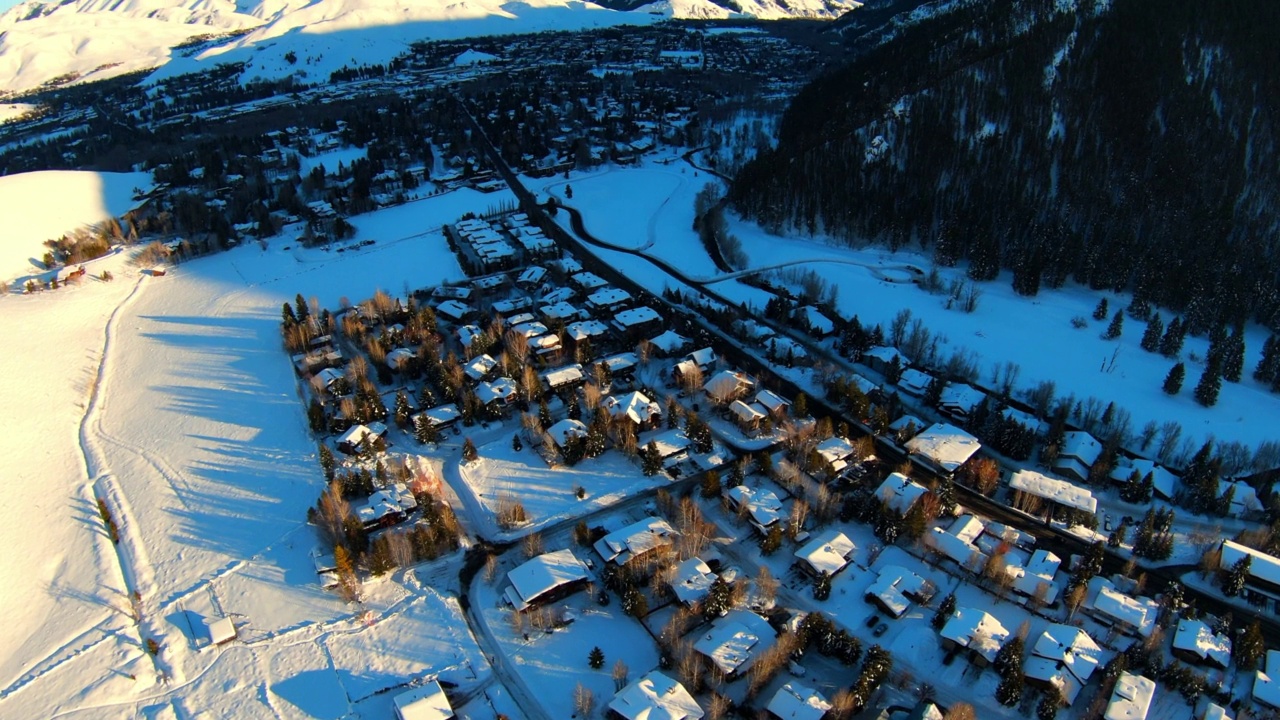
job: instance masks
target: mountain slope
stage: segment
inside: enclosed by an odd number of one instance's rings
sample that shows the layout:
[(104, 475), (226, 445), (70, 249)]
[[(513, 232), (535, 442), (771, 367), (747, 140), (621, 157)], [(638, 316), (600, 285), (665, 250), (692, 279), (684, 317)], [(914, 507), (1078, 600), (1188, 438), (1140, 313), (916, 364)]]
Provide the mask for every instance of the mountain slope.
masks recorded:
[(1269, 99), (1280, 96), (1280, 48), (1264, 30), (1280, 20), (1280, 6), (1265, 2), (1173, 4), (1147, 0), (1072, 3), (1061, 0), (948, 0), (915, 9), (919, 22), (895, 25), (882, 39), (864, 41), (858, 60), (818, 80), (796, 97), (781, 126), (778, 148), (743, 167), (731, 196), (739, 211), (766, 224), (859, 241), (876, 238), (897, 247), (918, 242), (945, 264), (967, 261), (971, 277), (986, 280), (1009, 268), (1019, 293), (1034, 295), (1041, 282), (1056, 287), (1071, 278), (1099, 289), (1132, 289), (1144, 300), (1185, 313), (1195, 332), (1251, 318), (1280, 327), (1280, 226), (1274, 212), (1280, 193), (1273, 162), (1280, 145), (1280, 109)]
[[(0, 16), (0, 88), (15, 94), (45, 85), (101, 79), (149, 68), (161, 68), (157, 78), (201, 70), (220, 62), (247, 62), (246, 79), (293, 76), (305, 82), (325, 81), (331, 71), (346, 65), (386, 63), (414, 41), (549, 30), (571, 30), (619, 24), (647, 24), (666, 17), (695, 18), (756, 17), (770, 19), (793, 17), (833, 18), (859, 5), (855, 0), (664, 0), (604, 0), (603, 4), (573, 0), (239, 0), (30, 0)], [(204, 44), (192, 44), (207, 36), (215, 37)]]

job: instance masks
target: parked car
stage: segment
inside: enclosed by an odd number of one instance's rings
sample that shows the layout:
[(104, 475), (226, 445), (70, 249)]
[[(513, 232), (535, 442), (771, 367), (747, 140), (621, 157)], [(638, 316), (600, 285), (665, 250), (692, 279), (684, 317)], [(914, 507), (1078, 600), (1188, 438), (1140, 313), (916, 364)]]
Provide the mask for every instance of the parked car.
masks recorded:
[(873, 636), (880, 637), (886, 633), (889, 626), (885, 623), (882, 623), (873, 630)]

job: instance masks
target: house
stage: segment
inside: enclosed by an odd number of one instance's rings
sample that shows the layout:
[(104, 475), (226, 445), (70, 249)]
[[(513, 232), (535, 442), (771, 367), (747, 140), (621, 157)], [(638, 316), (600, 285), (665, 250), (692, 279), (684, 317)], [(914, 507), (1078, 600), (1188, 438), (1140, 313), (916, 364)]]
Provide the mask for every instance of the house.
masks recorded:
[(1158, 604), (1148, 598), (1134, 598), (1117, 590), (1111, 581), (1103, 577), (1094, 577), (1089, 582), (1083, 609), (1100, 622), (1126, 634), (1145, 637), (1150, 635), (1154, 627), (1155, 619), (1158, 614)]
[(658, 313), (648, 306), (641, 306), (619, 312), (613, 317), (611, 324), (622, 337), (631, 341), (637, 341), (660, 329), (663, 323), (662, 318)]
[(683, 685), (659, 671), (654, 670), (628, 685), (614, 695), (608, 706), (611, 716), (625, 720), (699, 720), (705, 713)]
[(794, 553), (799, 567), (815, 576), (824, 573), (834, 576), (849, 564), (856, 549), (855, 544), (844, 533), (834, 530), (826, 530), (812, 539)]
[(1233, 720), (1225, 708), (1210, 701), (1201, 717), (1201, 720)]
[(848, 440), (839, 436), (833, 436), (818, 443), (814, 449), (824, 465), (823, 469), (828, 475), (833, 476), (844, 470), (849, 464), (851, 459), (855, 453), (855, 448)]
[(540, 266), (529, 266), (517, 278), (516, 283), (519, 287), (527, 291), (531, 291), (537, 288), (541, 285), (547, 274), (547, 270)]
[(748, 610), (736, 609), (714, 621), (710, 629), (694, 643), (694, 650), (708, 659), (730, 680), (740, 677), (761, 654), (775, 643), (776, 635), (766, 619)]
[(986, 398), (985, 393), (965, 383), (950, 383), (942, 391), (938, 405), (938, 409), (961, 423), (966, 422), (972, 413)]
[(974, 543), (983, 531), (983, 522), (969, 513), (955, 520), (947, 531), (932, 526), (924, 539), (926, 545), (939, 554), (949, 558), (962, 567), (974, 573), (980, 572), (985, 565), (988, 558)]
[(1110, 700), (1104, 714), (1104, 720), (1145, 720), (1152, 704), (1156, 685), (1154, 681), (1139, 675), (1134, 675), (1128, 672), (1122, 672), (1116, 683)]
[[(1246, 556), (1251, 557), (1248, 577), (1245, 582), (1244, 598), (1253, 605), (1269, 609), (1280, 610), (1280, 560), (1270, 555), (1229, 540), (1224, 540), (1220, 549), (1220, 570), (1229, 570)], [(1275, 669), (1280, 681), (1280, 664)]]
[(1058, 687), (1067, 705), (1071, 705), (1100, 663), (1101, 649), (1084, 630), (1068, 625), (1052, 624), (1040, 635), (1024, 665), (1024, 671), (1028, 684), (1043, 688)]
[(556, 334), (546, 334), (528, 338), (526, 344), (529, 350), (545, 362), (552, 361), (553, 358), (558, 358), (562, 347), (561, 337)]
[(719, 405), (725, 405), (750, 393), (754, 388), (756, 383), (754, 379), (744, 373), (731, 370), (721, 370), (706, 380), (703, 386), (704, 393), (714, 402)]
[(1057, 555), (1044, 549), (1038, 549), (1033, 552), (1025, 566), (1015, 562), (1016, 556), (1013, 552), (1006, 554), (1006, 572), (1013, 578), (1012, 587), (1015, 591), (1027, 597), (1036, 598), (1045, 604), (1052, 604), (1057, 600), (1059, 589), (1053, 580), (1062, 561)]
[(498, 367), (498, 362), (488, 354), (483, 354), (474, 358), (463, 366), (463, 370), (467, 377), (476, 382), (482, 381), (489, 377), (495, 372)]
[(563, 450), (571, 439), (578, 438), (585, 438), (588, 433), (587, 426), (579, 420), (567, 418), (557, 422), (550, 427), (546, 431), (559, 450)]
[(708, 595), (712, 585), (718, 577), (702, 559), (694, 557), (677, 564), (673, 570), (669, 583), (673, 593), (679, 601), (687, 605), (692, 605), (700, 601)]
[(901, 375), (897, 383), (897, 387), (906, 395), (918, 398), (922, 397), (925, 393), (930, 383), (934, 380), (933, 376), (925, 372), (911, 368), (907, 368)]
[(587, 341), (598, 342), (609, 335), (609, 328), (603, 323), (597, 320), (591, 319), (578, 321), (570, 324), (566, 327), (566, 335), (578, 346)]
[(559, 392), (577, 387), (585, 383), (586, 378), (582, 366), (578, 364), (573, 364), (542, 372), (540, 376), (546, 389), (552, 392)]
[(389, 527), (405, 522), (408, 518), (410, 513), (417, 509), (418, 505), (414, 496), (404, 484), (397, 483), (374, 492), (359, 507), (355, 508), (355, 516), (359, 519), (366, 530), (371, 530)]
[[(1097, 500), (1090, 491), (1066, 481), (1055, 479), (1031, 470), (1019, 470), (1012, 475), (1009, 481), (1009, 487), (1016, 492), (1043, 499), (1049, 504), (1095, 514), (1097, 507)], [(1015, 499), (1015, 506), (1020, 504)]]
[(462, 322), (474, 316), (475, 312), (472, 308), (456, 300), (450, 299), (442, 302), (437, 305), (435, 311), (437, 315), (455, 323)]
[(1102, 453), (1103, 449), (1101, 444), (1089, 434), (1081, 431), (1069, 431), (1064, 434), (1059, 454), (1053, 465), (1053, 470), (1058, 473), (1081, 482), (1087, 481), (1092, 467)]
[(752, 488), (744, 484), (726, 489), (723, 493), (733, 511), (746, 513), (754, 527), (762, 534), (767, 534), (770, 526), (782, 519), (784, 515), (782, 502), (772, 490)]
[(646, 446), (650, 441), (654, 444), (658, 451), (660, 457), (663, 461), (663, 466), (668, 469), (688, 459), (688, 449), (692, 445), (684, 430), (679, 428), (674, 428), (662, 432), (652, 437), (646, 442), (642, 441)]
[(901, 515), (905, 516), (920, 498), (926, 494), (928, 490), (901, 473), (895, 472), (889, 475), (876, 491), (876, 496), (883, 504)]
[(603, 366), (611, 378), (626, 379), (632, 377), (636, 368), (639, 364), (639, 357), (634, 353), (628, 352), (611, 356), (598, 361), (597, 366)]
[(612, 287), (606, 287), (593, 292), (587, 297), (586, 302), (588, 309), (600, 315), (613, 314), (627, 307), (632, 302), (632, 296), (626, 291)]
[(357, 424), (348, 429), (336, 442), (337, 449), (346, 454), (353, 455), (362, 451), (366, 443), (371, 447), (375, 446), (385, 435), (387, 430), (384, 424), (377, 422), (372, 422), (367, 425)]
[(211, 646), (220, 646), (236, 639), (237, 633), (235, 626), (230, 618), (223, 616), (222, 617), (204, 618), (206, 637)]
[(709, 347), (706, 347), (689, 353), (682, 359), (692, 363), (698, 367), (704, 373), (709, 372), (715, 365), (718, 359), (717, 355), (713, 349)]
[(1232, 646), (1230, 637), (1216, 633), (1203, 621), (1183, 618), (1179, 621), (1172, 645), (1172, 654), (1185, 662), (1196, 664), (1206, 664), (1225, 670), (1230, 663)]
[(983, 610), (961, 606), (944, 625), (940, 632), (943, 650), (950, 652), (958, 648), (963, 648), (969, 651), (970, 661), (983, 668), (993, 662), (1000, 648), (1004, 644), (1010, 633), (997, 619)]
[(416, 428), (425, 422), (438, 431), (452, 426), (461, 418), (461, 414), (456, 404), (450, 403), (425, 410), (412, 417)]
[(933, 425), (907, 442), (904, 447), (912, 457), (944, 473), (953, 473), (973, 456), (982, 447), (977, 438), (962, 430), (949, 424), (940, 423)]
[(403, 370), (405, 366), (411, 363), (416, 359), (416, 355), (413, 351), (403, 348), (396, 348), (387, 353), (385, 360), (387, 367), (393, 371), (398, 372)]
[(904, 567), (893, 565), (886, 565), (880, 569), (877, 578), (866, 590), (864, 598), (867, 602), (877, 606), (895, 619), (901, 618), (909, 608), (911, 601), (923, 604), (928, 602), (934, 592), (932, 584)]
[(438, 681), (433, 680), (423, 685), (396, 695), (393, 699), (396, 720), (449, 720), (456, 716)]
[(768, 415), (765, 409), (753, 403), (749, 405), (741, 400), (735, 400), (728, 406), (728, 411), (737, 427), (744, 432), (749, 434), (757, 432), (760, 428), (761, 423)]
[(610, 414), (611, 418), (624, 418), (636, 425), (638, 430), (643, 430), (656, 428), (661, 419), (661, 407), (642, 393), (638, 391), (634, 391), (621, 396), (609, 396), (601, 403), (601, 407)]
[[(491, 304), (490, 308), (493, 315), (505, 317), (504, 327), (508, 327), (535, 319), (529, 311), (534, 303), (530, 298), (518, 297), (497, 301)], [(513, 321), (517, 316), (525, 319)]]
[(580, 272), (570, 276), (570, 282), (580, 290), (585, 292), (589, 292), (608, 285), (608, 282), (591, 272)]
[(505, 377), (501, 377), (489, 382), (482, 382), (476, 387), (475, 394), (480, 403), (487, 408), (494, 409), (506, 407), (515, 402), (519, 396), (518, 387), (513, 379)]
[(658, 357), (673, 357), (688, 348), (691, 344), (690, 340), (671, 330), (667, 330), (662, 333), (648, 340), (655, 350)]
[(810, 334), (820, 339), (834, 334), (835, 330), (835, 324), (832, 319), (815, 306), (805, 306), (799, 309), (799, 310)]
[(589, 579), (586, 567), (568, 548), (534, 557), (507, 573), (507, 578), (510, 583), (504, 594), (507, 602), (518, 612), (535, 606), (557, 601), (575, 592), (585, 586)]
[(895, 348), (887, 346), (877, 346), (869, 349), (862, 354), (862, 362), (877, 372), (885, 374), (888, 369), (896, 363), (898, 367), (905, 368), (909, 363), (909, 359)]
[(1258, 497), (1257, 492), (1251, 485), (1241, 480), (1229, 480), (1221, 477), (1218, 486), (1218, 495), (1220, 499), (1230, 494), (1230, 502), (1227, 508), (1227, 516), (1232, 517), (1241, 517), (1248, 513), (1257, 513), (1263, 510), (1262, 504)]
[(767, 713), (780, 720), (821, 720), (832, 708), (832, 704), (818, 692), (795, 681), (791, 681), (783, 685), (775, 694), (766, 707)]
[(457, 335), (460, 344), (464, 350), (470, 348), (476, 339), (483, 337), (485, 333), (478, 325), (468, 324), (458, 328)]
[(1252, 691), (1252, 698), (1261, 704), (1274, 710), (1280, 710), (1280, 651), (1274, 650), (1267, 650), (1265, 657), (1265, 662), (1263, 668), (1255, 671), (1255, 680)]
[(612, 563), (619, 566), (625, 566), (635, 559), (669, 547), (673, 544), (677, 532), (662, 518), (648, 518), (610, 533), (599, 540), (593, 546), (599, 556), (607, 563)]
[(542, 322), (531, 321), (512, 326), (509, 331), (527, 340), (548, 334), (550, 329)]
[(1174, 497), (1178, 484), (1178, 477), (1164, 467), (1153, 461), (1139, 458), (1131, 460), (1121, 457), (1109, 477), (1113, 482), (1121, 484), (1127, 483), (1130, 477), (1136, 472), (1140, 479), (1151, 475), (1153, 493), (1168, 500)]
[(771, 416), (778, 420), (785, 418), (791, 405), (789, 401), (768, 390), (761, 390), (756, 393), (753, 404), (761, 407)]

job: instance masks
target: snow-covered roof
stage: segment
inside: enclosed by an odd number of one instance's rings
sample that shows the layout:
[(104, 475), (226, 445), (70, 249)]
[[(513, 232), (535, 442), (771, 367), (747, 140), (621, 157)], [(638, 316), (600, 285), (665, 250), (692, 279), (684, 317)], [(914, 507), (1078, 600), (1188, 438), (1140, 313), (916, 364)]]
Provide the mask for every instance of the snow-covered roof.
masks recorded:
[(834, 530), (826, 530), (795, 551), (795, 557), (808, 564), (814, 572), (835, 575), (848, 564), (855, 550), (855, 544), (844, 533)]
[(639, 358), (635, 353), (627, 352), (613, 355), (598, 362), (603, 365), (612, 373), (616, 374), (620, 372), (624, 372), (633, 368), (639, 364)]
[(1028, 677), (1055, 684), (1061, 689), (1068, 704), (1072, 702), (1099, 664), (1101, 649), (1084, 630), (1068, 625), (1054, 624), (1047, 627), (1037, 640), (1023, 670)]
[(367, 425), (358, 424), (351, 427), (336, 441), (339, 446), (345, 445), (358, 446), (364, 441), (366, 437), (371, 440), (376, 440), (386, 434), (386, 428), (384, 424), (376, 422), (372, 422)]
[(667, 330), (654, 338), (650, 339), (650, 343), (663, 352), (669, 355), (689, 346), (690, 340), (671, 330)]
[(933, 380), (933, 376), (925, 372), (912, 368), (907, 368), (901, 375), (897, 383), (898, 387), (908, 394), (919, 396), (925, 392), (928, 386)]
[(607, 562), (611, 561), (623, 566), (634, 557), (657, 548), (672, 545), (676, 531), (662, 518), (648, 518), (610, 533), (595, 543), (594, 550)]
[(775, 694), (766, 707), (767, 711), (781, 720), (820, 720), (832, 707), (825, 697), (813, 689), (793, 681), (785, 684)]
[(1009, 635), (1009, 631), (994, 617), (983, 610), (967, 607), (959, 607), (939, 632), (941, 636), (976, 652), (989, 661), (993, 661), (1001, 646)]
[(587, 302), (592, 305), (599, 308), (606, 308), (630, 301), (632, 297), (631, 294), (621, 289), (612, 287), (608, 287), (600, 289), (588, 296)]
[(930, 427), (906, 443), (906, 449), (912, 454), (922, 456), (941, 468), (949, 472), (954, 472), (980, 449), (981, 445), (977, 438), (962, 430), (949, 424), (939, 423)]
[(432, 426), (443, 426), (457, 421), (462, 416), (456, 404), (450, 403), (425, 410), (415, 416), (415, 420), (424, 419), (428, 421)]
[(581, 272), (570, 276), (572, 281), (584, 290), (591, 290), (602, 287), (608, 284), (608, 282), (591, 272)]
[(691, 361), (703, 368), (707, 368), (716, 362), (717, 356), (714, 350), (709, 347), (705, 347), (687, 354), (686, 359)]
[(475, 325), (465, 325), (457, 329), (457, 334), (461, 345), (465, 348), (470, 347), (476, 338), (483, 336), (484, 331)]
[(526, 344), (529, 349), (540, 354), (556, 350), (561, 347), (561, 341), (559, 335), (553, 334), (547, 334), (534, 337), (528, 338)]
[[(1250, 576), (1269, 583), (1280, 584), (1280, 559), (1270, 555), (1226, 539), (1222, 544), (1220, 556), (1220, 569), (1229, 569), (1247, 554), (1252, 558), (1249, 571)], [(1280, 666), (1277, 670), (1280, 676)]]
[(583, 340), (602, 336), (607, 334), (609, 330), (605, 324), (597, 320), (592, 319), (575, 322), (570, 324), (566, 327), (566, 331), (569, 337), (578, 342)]
[(628, 685), (616, 694), (609, 704), (609, 709), (627, 720), (698, 720), (703, 717), (704, 712), (683, 685), (659, 671), (655, 670)]
[[(1042, 549), (1034, 551), (1025, 567), (1010, 562), (1005, 569), (1013, 578), (1012, 589), (1030, 597), (1040, 596), (1044, 603), (1051, 604), (1057, 599), (1058, 588), (1054, 581), (1057, 570), (1061, 562), (1060, 558), (1054, 553)], [(1011, 558), (1011, 553), (1005, 557)]]
[(470, 308), (457, 300), (449, 299), (439, 304), (436, 309), (436, 313), (454, 321), (460, 320), (472, 311)]
[(1196, 655), (1203, 660), (1211, 662), (1219, 667), (1226, 668), (1229, 664), (1231, 656), (1231, 641), (1227, 636), (1215, 634), (1209, 626), (1202, 621), (1183, 618), (1179, 622), (1172, 644), (1172, 648)]
[(876, 580), (868, 587), (866, 594), (875, 597), (883, 609), (897, 618), (902, 616), (910, 606), (909, 593), (919, 597), (925, 591), (926, 583), (924, 579), (907, 569), (896, 565), (887, 565), (880, 569)]
[(387, 353), (385, 360), (386, 364), (391, 368), (399, 368), (405, 362), (413, 359), (416, 355), (413, 351), (403, 348), (396, 348)]
[(550, 329), (543, 323), (534, 321), (519, 324), (512, 327), (511, 331), (527, 339), (547, 334)]
[(1252, 694), (1254, 699), (1273, 709), (1280, 709), (1280, 651), (1274, 650), (1266, 651), (1264, 667), (1256, 671)]
[(737, 508), (745, 507), (756, 525), (762, 528), (769, 526), (783, 517), (783, 506), (781, 501), (771, 489), (753, 488), (743, 484), (728, 489), (724, 493)]
[(900, 432), (910, 426), (914, 427), (916, 433), (926, 427), (926, 423), (913, 415), (905, 414), (892, 422), (888, 426), (888, 430), (895, 433)]
[(848, 465), (847, 459), (854, 454), (855, 448), (847, 439), (837, 436), (833, 436), (818, 443), (815, 447), (816, 452), (832, 467), (833, 471), (838, 472)]
[(447, 720), (456, 717), (442, 688), (438, 682), (434, 680), (418, 687), (396, 695), (392, 700), (399, 720)]
[(636, 424), (644, 423), (661, 414), (661, 407), (641, 392), (634, 391), (621, 396), (609, 396), (602, 402), (602, 406), (607, 410), (612, 417), (626, 417)]
[(951, 533), (933, 526), (925, 537), (925, 542), (939, 552), (945, 555), (963, 567), (976, 571), (981, 569), (986, 561), (986, 556), (973, 545)]
[(547, 433), (550, 435), (554, 442), (563, 447), (571, 437), (584, 437), (588, 434), (588, 430), (585, 424), (578, 420), (570, 418), (566, 418), (557, 422), (547, 429)]
[(1082, 431), (1069, 431), (1064, 433), (1061, 450), (1058, 458), (1075, 458), (1087, 466), (1092, 466), (1101, 454), (1103, 450), (1102, 446), (1097, 440), (1087, 433)]
[[(1096, 590), (1096, 594), (1091, 598), (1090, 607), (1096, 612), (1124, 625), (1131, 627), (1144, 636), (1149, 635), (1153, 626), (1156, 613), (1155, 607), (1118, 591), (1111, 583), (1103, 578), (1093, 578), (1089, 588), (1091, 592)], [(1095, 585), (1094, 581), (1101, 581)]]
[(652, 441), (657, 448), (660, 456), (664, 458), (674, 455), (689, 448), (691, 443), (684, 430), (679, 428), (674, 428), (662, 432), (649, 438), (644, 444)]
[(969, 544), (973, 544), (986, 529), (986, 527), (981, 519), (970, 513), (966, 513), (954, 521), (947, 532), (955, 536), (962, 541)]
[(562, 586), (587, 579), (587, 568), (568, 548), (554, 552), (542, 554), (529, 560), (507, 573), (507, 577), (512, 586), (505, 596), (516, 610), (522, 610), (534, 603), (542, 596)]
[(235, 639), (236, 635), (236, 631), (232, 619), (225, 617), (205, 618), (204, 622), (207, 636), (211, 644), (218, 645)]
[(819, 308), (812, 306), (805, 306), (800, 309), (804, 314), (810, 328), (821, 335), (828, 335), (834, 332), (835, 327), (833, 321), (822, 312)]
[(771, 412), (784, 410), (792, 404), (787, 400), (768, 390), (759, 390), (753, 401)]
[(1143, 676), (1122, 672), (1115, 685), (1112, 696), (1104, 715), (1105, 720), (1145, 720), (1152, 704), (1156, 683)]
[(680, 601), (687, 604), (691, 604), (700, 600), (707, 596), (713, 583), (718, 577), (702, 559), (694, 557), (677, 564), (673, 570), (670, 583), (673, 592)]
[(540, 282), (545, 277), (547, 273), (546, 269), (540, 266), (532, 266), (525, 269), (517, 278), (517, 283), (528, 284), (535, 284)]
[(497, 400), (509, 401), (518, 394), (518, 389), (514, 380), (507, 377), (501, 377), (489, 382), (481, 382), (476, 389), (476, 397), (482, 404), (487, 405)]
[(1214, 703), (1210, 702), (1206, 708), (1202, 720), (1233, 720), (1225, 708)]
[(652, 322), (660, 321), (661, 317), (658, 313), (648, 306), (641, 306), (616, 313), (613, 320), (615, 326), (625, 330), (625, 329), (646, 324)]
[(1247, 511), (1259, 511), (1263, 509), (1262, 504), (1259, 500), (1255, 489), (1245, 481), (1220, 479), (1218, 486), (1218, 496), (1222, 497), (1231, 491), (1232, 497), (1228, 514), (1233, 517), (1238, 517)]
[(750, 404), (745, 403), (741, 400), (734, 400), (729, 406), (729, 410), (736, 418), (739, 422), (752, 423), (756, 422), (767, 416), (764, 408), (754, 404)]
[(743, 373), (731, 370), (720, 370), (704, 382), (704, 390), (708, 396), (720, 401), (724, 401), (751, 390), (755, 384), (754, 379)]
[(942, 390), (938, 407), (949, 412), (967, 415), (987, 397), (984, 392), (964, 383), (950, 383)]
[(561, 287), (549, 291), (541, 298), (542, 302), (552, 305), (569, 300), (577, 294), (573, 289), (566, 287)]
[(1090, 491), (1063, 480), (1052, 478), (1032, 470), (1019, 470), (1012, 475), (1009, 482), (1010, 488), (1052, 501), (1058, 504), (1092, 513), (1097, 510), (1097, 500)]
[(744, 669), (762, 652), (773, 644), (774, 634), (772, 629), (764, 618), (748, 610), (734, 610), (713, 622), (711, 627), (694, 645), (694, 649), (708, 658), (724, 673), (731, 674)]
[(474, 380), (481, 380), (490, 372), (497, 367), (498, 363), (494, 358), (487, 354), (483, 354), (474, 358), (464, 366), (464, 371), (466, 375)]
[(877, 490), (876, 495), (881, 502), (900, 514), (905, 515), (918, 500), (927, 492), (926, 488), (920, 485), (901, 473), (894, 472), (889, 475)]
[(585, 378), (582, 366), (578, 364), (573, 364), (544, 372), (540, 375), (550, 388), (556, 388), (568, 384), (581, 381)]
[(868, 358), (877, 360), (887, 365), (892, 363), (894, 357), (898, 358), (899, 362), (904, 366), (909, 362), (908, 358), (895, 348), (890, 346), (876, 346), (866, 350), (863, 354), (863, 358)]

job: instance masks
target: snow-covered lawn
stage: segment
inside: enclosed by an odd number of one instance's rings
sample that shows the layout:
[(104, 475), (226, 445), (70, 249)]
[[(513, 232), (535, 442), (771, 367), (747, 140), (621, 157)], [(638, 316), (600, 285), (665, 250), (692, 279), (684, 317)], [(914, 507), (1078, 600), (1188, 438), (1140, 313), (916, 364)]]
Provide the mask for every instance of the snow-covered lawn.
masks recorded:
[(153, 185), (150, 173), (105, 173), (82, 171), (40, 171), (0, 177), (0, 211), (7, 220), (5, 230), (0, 239), (0, 281), (11, 282), (16, 277), (40, 273), (46, 270), (41, 259), (47, 250), (43, 243), (84, 226), (122, 215), (139, 204), (132, 199), (135, 189), (148, 190)]
[[(0, 641), (0, 716), (48, 717), (60, 710), (114, 705), (122, 716), (173, 703), (184, 717), (204, 712), (230, 717), (301, 715), (263, 689), (283, 684), (305, 701), (342, 695), (356, 701), (378, 690), (458, 663), (459, 651), (483, 674), (455, 606), (410, 582), (407, 590), (392, 582), (370, 594), (378, 616), (371, 626), (355, 623), (332, 648), (353, 653), (325, 675), (305, 674), (324, 665), (311, 656), (273, 661), (274, 654), (350, 621), (351, 609), (319, 589), (307, 554), (316, 541), (304, 517), (323, 486), (292, 370), (279, 338), (280, 306), (300, 292), (334, 308), (341, 297), (365, 298), (379, 288), (423, 287), (462, 277), (442, 235), (423, 231), (497, 201), (495, 197), (459, 191), (357, 219), (356, 226), (374, 245), (343, 254), (291, 247), (281, 238), (184, 263), (158, 279), (140, 275), (123, 253), (109, 258), (115, 282), (86, 281), (56, 292), (0, 298), (0, 327), (11, 340), (4, 359), (9, 417), (22, 420), (2, 435), (10, 488), (0, 538), (13, 554), (1, 569), (0, 617), (9, 629)], [(226, 613), (244, 633), (242, 640), (218, 651), (197, 650), (191, 623), (213, 612)], [(123, 538), (118, 547), (108, 540), (93, 500), (94, 489), (107, 492)], [(143, 622), (136, 627), (128, 614), (133, 590), (140, 594)], [(162, 650), (155, 662), (142, 650), (144, 638), (155, 638)], [(380, 646), (390, 655), (371, 668), (368, 660)], [(155, 684), (156, 673), (168, 674), (169, 685)]]
[[(670, 484), (667, 475), (643, 476), (638, 460), (629, 459), (618, 450), (610, 450), (598, 457), (584, 460), (572, 467), (561, 465), (549, 467), (536, 449), (526, 446), (520, 451), (513, 450), (511, 436), (516, 431), (514, 426), (501, 439), (479, 446), (479, 457), (475, 462), (458, 464), (458, 471), (466, 486), (485, 513), (490, 533), (516, 536), (526, 534), (566, 519), (583, 515), (613, 504), (643, 490)], [(505, 533), (497, 531), (495, 517), (500, 506), (506, 498), (519, 500), (527, 514), (528, 522)], [(584, 499), (579, 499), (574, 492), (578, 486), (585, 491)], [(446, 478), (451, 470), (446, 463)]]

